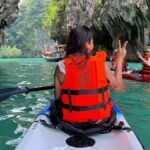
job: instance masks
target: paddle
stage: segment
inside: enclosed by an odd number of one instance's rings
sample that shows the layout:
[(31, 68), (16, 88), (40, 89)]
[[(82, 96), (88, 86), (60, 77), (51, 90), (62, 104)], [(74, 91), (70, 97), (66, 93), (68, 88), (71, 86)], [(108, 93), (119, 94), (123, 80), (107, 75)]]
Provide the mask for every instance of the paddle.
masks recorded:
[(0, 89), (0, 102), (4, 100), (10, 96), (17, 94), (19, 94), (23, 93), (28, 94), (29, 92), (40, 91), (45, 90), (49, 90), (54, 88), (54, 85), (50, 85), (52, 86), (39, 87), (35, 88), (27, 88), (29, 87), (24, 88), (14, 87), (2, 89)]

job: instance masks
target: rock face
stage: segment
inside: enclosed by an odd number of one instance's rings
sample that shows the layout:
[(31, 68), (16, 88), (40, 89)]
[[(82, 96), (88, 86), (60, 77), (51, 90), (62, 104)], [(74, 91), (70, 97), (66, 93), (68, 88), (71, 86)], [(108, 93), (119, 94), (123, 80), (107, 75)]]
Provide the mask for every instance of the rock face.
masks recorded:
[[(106, 0), (99, 4), (95, 7), (95, 11), (93, 15), (93, 24), (96, 31), (100, 29), (103, 34), (108, 34), (111, 38), (104, 39), (104, 41), (111, 41), (109, 42), (103, 42), (108, 44), (107, 45), (103, 45), (108, 49), (112, 49), (112, 50), (116, 48), (116, 42), (119, 38), (123, 41), (128, 40), (129, 42), (128, 46), (129, 52), (128, 50), (127, 56), (128, 60), (135, 61), (139, 60), (138, 59), (136, 55), (136, 51), (137, 49), (141, 51), (145, 50), (144, 49), (144, 45), (146, 45), (150, 44), (150, 1), (148, 0), (125, 0), (127, 1), (121, 0)], [(107, 46), (112, 45), (112, 48)], [(103, 31), (108, 31), (104, 33)], [(106, 30), (101, 30), (101, 29), (105, 29)], [(100, 44), (102, 43), (98, 41)]]
[(87, 24), (85, 25), (90, 26), (92, 25), (92, 15), (93, 15), (96, 2), (96, 0), (68, 0), (68, 4), (67, 5), (65, 14), (66, 18), (65, 17), (66, 21), (66, 27), (70, 29), (71, 28), (76, 26), (77, 25), (83, 25)]
[(18, 6), (19, 0), (0, 0), (0, 45), (3, 43), (4, 39), (3, 29), (7, 26), (8, 26), (16, 19), (18, 12), (18, 9), (19, 11)]
[(128, 54), (128, 60), (132, 60), (136, 61), (137, 60), (137, 56), (135, 55), (136, 49), (140, 47), (141, 52), (144, 47), (144, 45), (150, 44), (150, 0), (78, 0), (74, 1), (72, 0), (68, 0), (68, 4), (67, 4), (65, 16), (66, 24), (66, 31), (71, 28), (77, 25), (78, 24), (82, 25), (86, 25), (92, 28), (93, 30), (96, 43), (97, 46), (101, 46), (104, 47), (110, 51), (116, 48), (116, 42), (119, 38), (123, 41), (127, 40), (129, 41), (128, 48), (130, 52)]

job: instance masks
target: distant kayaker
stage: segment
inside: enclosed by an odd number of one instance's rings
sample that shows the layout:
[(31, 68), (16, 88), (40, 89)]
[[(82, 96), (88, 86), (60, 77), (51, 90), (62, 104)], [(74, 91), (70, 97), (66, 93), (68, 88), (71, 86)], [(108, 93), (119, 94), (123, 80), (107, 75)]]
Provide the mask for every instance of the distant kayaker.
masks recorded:
[(138, 57), (140, 58), (143, 64), (143, 67), (141, 71), (139, 72), (145, 74), (150, 74), (150, 46), (148, 46), (145, 48), (145, 52), (146, 54), (143, 58), (140, 52), (138, 50), (137, 53)]
[[(110, 67), (112, 71), (113, 69), (113, 72), (116, 68), (116, 63), (117, 53), (118, 49), (115, 49), (111, 57), (110, 56), (111, 66)], [(122, 63), (122, 71), (128, 71), (128, 65), (126, 61), (124, 60)]]
[(68, 122), (80, 128), (82, 124), (89, 125), (89, 123), (95, 124), (105, 121), (103, 120), (108, 120), (112, 117), (113, 104), (110, 99), (110, 94), (108, 88), (109, 87), (116, 91), (125, 91), (126, 89), (124, 82), (122, 79), (122, 63), (126, 55), (126, 51), (127, 41), (121, 45), (120, 39), (118, 42), (118, 48), (116, 62), (116, 67), (115, 72), (116, 73), (112, 74), (109, 67), (106, 62), (106, 57), (107, 55), (105, 51), (101, 51), (93, 55), (93, 46), (94, 48), (92, 33), (88, 27), (84, 26), (77, 26), (76, 28), (72, 29), (69, 35), (66, 47), (66, 54), (65, 59), (59, 62), (56, 68), (54, 78), (56, 105), (61, 101), (62, 107), (62, 120), (68, 123)]

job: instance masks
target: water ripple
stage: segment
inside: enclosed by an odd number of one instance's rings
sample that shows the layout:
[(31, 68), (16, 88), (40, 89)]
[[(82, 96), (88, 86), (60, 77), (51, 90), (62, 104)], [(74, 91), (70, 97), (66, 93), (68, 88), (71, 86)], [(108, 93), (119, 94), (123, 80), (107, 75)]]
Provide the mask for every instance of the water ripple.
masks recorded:
[(18, 116), (16, 118), (20, 121), (27, 122), (31, 122), (31, 124), (34, 120), (34, 118), (31, 118)]
[(19, 108), (15, 108), (9, 111), (16, 113), (20, 112), (24, 112), (24, 109), (26, 109), (26, 107), (23, 107)]
[(1, 121), (14, 117), (16, 115), (7, 115), (0, 117), (0, 121)]
[(26, 133), (27, 129), (23, 127), (19, 124), (18, 125), (15, 131), (13, 132), (16, 134), (21, 133), (25, 134), (23, 133)]
[(27, 81), (23, 81), (17, 84), (19, 85), (17, 86), (22, 85), (26, 85), (27, 84), (28, 85), (32, 83)]
[(18, 138), (16, 139), (10, 140), (6, 142), (6, 145), (17, 146), (20, 142), (22, 138)]

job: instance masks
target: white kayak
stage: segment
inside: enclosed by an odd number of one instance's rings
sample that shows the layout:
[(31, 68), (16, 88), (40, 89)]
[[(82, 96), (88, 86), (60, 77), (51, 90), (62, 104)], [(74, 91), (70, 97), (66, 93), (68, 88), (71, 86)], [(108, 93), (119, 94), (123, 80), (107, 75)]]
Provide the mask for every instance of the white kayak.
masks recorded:
[[(129, 150), (142, 150), (144, 149), (142, 145), (133, 131), (134, 130), (129, 131), (125, 130), (114, 130), (108, 133), (104, 134), (99, 134), (93, 135), (88, 137), (96, 143), (86, 147), (79, 147), (69, 146), (67, 140), (71, 136), (67, 134), (60, 130), (55, 130), (57, 129), (47, 127), (40, 122), (40, 120), (45, 120), (47, 124), (51, 124), (49, 119), (47, 115), (50, 111), (49, 106), (50, 108), (50, 104), (48, 104), (38, 116), (35, 122), (33, 122), (27, 133), (16, 148), (16, 150), (79, 150)], [(123, 115), (117, 107), (118, 106), (114, 105), (114, 108), (117, 113), (117, 118), (116, 123), (117, 125), (119, 121), (123, 121), (125, 125), (125, 127), (130, 127)]]

